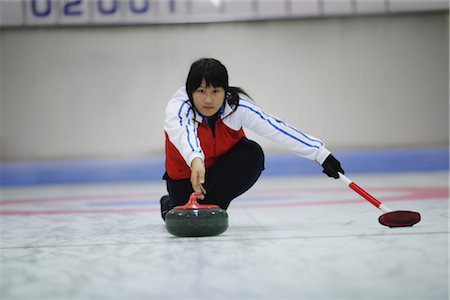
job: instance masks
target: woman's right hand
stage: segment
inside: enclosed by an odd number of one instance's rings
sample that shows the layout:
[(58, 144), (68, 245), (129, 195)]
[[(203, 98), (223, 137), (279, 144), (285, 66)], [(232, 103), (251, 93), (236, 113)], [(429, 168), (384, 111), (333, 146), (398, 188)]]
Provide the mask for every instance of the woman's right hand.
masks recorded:
[(191, 165), (191, 176), (190, 178), (193, 189), (196, 192), (200, 192), (204, 194), (206, 194), (206, 190), (204, 189), (203, 184), (205, 180), (205, 175), (206, 171), (203, 160), (201, 158), (197, 157), (192, 160)]

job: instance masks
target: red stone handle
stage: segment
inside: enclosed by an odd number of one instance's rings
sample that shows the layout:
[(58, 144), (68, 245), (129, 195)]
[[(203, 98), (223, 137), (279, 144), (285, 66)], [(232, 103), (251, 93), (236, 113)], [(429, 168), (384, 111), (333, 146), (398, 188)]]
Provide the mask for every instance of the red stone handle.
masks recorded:
[(193, 192), (190, 196), (188, 201), (185, 205), (176, 206), (175, 209), (202, 209), (219, 208), (219, 206), (214, 204), (200, 204), (196, 201), (199, 199), (204, 199), (204, 195), (200, 192)]

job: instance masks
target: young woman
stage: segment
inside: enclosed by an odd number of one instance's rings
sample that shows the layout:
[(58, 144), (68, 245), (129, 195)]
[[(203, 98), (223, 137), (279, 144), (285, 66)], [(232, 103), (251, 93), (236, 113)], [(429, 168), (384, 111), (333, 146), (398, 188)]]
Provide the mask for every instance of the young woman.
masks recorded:
[(164, 220), (167, 212), (175, 206), (185, 204), (193, 191), (202, 192), (205, 197), (200, 203), (216, 204), (226, 210), (231, 201), (254, 185), (264, 168), (264, 153), (259, 144), (246, 138), (243, 128), (248, 128), (282, 146), (300, 156), (315, 161), (323, 167), (323, 172), (330, 177), (339, 178), (338, 172), (345, 173), (340, 165), (321, 140), (304, 133), (279, 119), (262, 111), (241, 88), (229, 86), (227, 69), (221, 62), (212, 58), (202, 58), (192, 63), (186, 82), (186, 86), (179, 89), (168, 103), (164, 122), (165, 136), (165, 166), (166, 172), (163, 177), (166, 181), (168, 194), (161, 198), (161, 213)]

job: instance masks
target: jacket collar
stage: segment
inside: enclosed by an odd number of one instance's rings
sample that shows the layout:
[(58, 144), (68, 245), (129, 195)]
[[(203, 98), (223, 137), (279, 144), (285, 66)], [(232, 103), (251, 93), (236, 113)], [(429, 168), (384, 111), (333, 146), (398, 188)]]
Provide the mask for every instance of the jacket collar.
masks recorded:
[[(229, 104), (226, 101), (223, 106), (220, 109), (220, 118), (223, 119), (230, 115), (233, 111)], [(195, 110), (195, 120), (200, 123), (207, 117), (203, 115), (197, 110)], [(194, 107), (193, 109), (195, 109)]]

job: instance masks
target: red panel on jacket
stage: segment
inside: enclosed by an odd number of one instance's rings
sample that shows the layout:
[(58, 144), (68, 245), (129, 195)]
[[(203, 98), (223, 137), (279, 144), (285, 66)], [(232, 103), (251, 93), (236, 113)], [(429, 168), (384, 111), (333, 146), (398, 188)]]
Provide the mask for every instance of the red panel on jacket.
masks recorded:
[[(197, 137), (199, 138), (201, 147), (204, 152), (205, 158), (205, 166), (208, 168), (213, 165), (217, 158), (226, 153), (238, 142), (245, 136), (244, 132), (242, 128), (236, 131), (230, 128), (224, 124), (222, 119), (219, 118), (216, 122), (215, 127), (215, 136), (214, 138), (212, 130), (205, 121), (199, 124), (197, 131)], [(170, 178), (175, 180), (182, 179), (190, 178), (190, 167), (188, 166), (178, 150), (169, 140), (167, 133), (165, 133), (166, 140), (165, 145), (166, 156), (165, 165), (166, 170)]]

